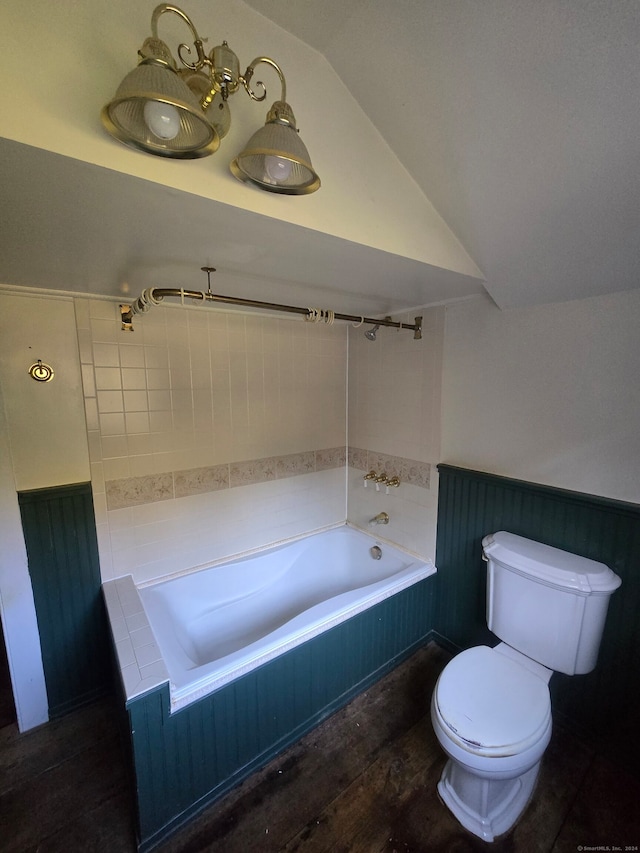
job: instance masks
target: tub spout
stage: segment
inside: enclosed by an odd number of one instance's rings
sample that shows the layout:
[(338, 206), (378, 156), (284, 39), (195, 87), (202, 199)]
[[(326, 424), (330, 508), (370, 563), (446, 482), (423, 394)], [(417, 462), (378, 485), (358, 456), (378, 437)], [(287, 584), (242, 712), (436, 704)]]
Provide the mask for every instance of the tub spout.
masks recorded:
[(369, 521), (369, 525), (373, 526), (377, 524), (389, 524), (389, 515), (384, 511), (379, 513)]

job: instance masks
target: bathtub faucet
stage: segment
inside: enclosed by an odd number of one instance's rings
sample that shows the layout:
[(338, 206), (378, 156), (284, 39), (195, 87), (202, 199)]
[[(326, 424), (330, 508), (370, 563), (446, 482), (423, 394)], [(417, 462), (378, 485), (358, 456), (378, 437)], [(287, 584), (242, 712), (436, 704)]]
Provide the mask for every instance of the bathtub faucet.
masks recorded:
[(384, 511), (379, 513), (369, 521), (369, 525), (373, 526), (377, 524), (389, 524), (389, 515)]

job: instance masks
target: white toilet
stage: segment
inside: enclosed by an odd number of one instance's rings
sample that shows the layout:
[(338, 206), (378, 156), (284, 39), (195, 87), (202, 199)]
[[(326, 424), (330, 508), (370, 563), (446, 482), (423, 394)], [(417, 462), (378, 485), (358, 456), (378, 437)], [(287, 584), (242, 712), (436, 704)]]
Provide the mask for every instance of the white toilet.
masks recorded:
[(551, 737), (552, 723), (548, 682), (554, 670), (568, 675), (589, 673), (595, 666), (611, 594), (621, 585), (621, 579), (606, 565), (504, 531), (483, 538), (483, 555), (487, 563), (487, 625), (503, 641), (493, 648), (478, 646), (459, 653), (443, 670), (434, 689), (431, 706), (431, 718), (437, 738), (449, 758), (437, 788), (444, 803), (464, 827), (487, 842), (508, 831), (524, 811), (534, 791), (541, 759)]

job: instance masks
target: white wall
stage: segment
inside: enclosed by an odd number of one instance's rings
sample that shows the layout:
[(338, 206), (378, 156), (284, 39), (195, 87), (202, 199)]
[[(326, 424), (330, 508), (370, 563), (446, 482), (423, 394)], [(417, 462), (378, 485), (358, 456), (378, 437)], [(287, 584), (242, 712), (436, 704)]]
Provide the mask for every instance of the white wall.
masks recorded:
[(534, 482), (632, 502), (640, 502), (640, 335), (640, 292), (636, 291), (574, 302), (500, 311), (488, 300), (474, 300), (447, 307), (443, 375), (443, 425), (442, 458), (444, 462)]
[[(89, 481), (89, 462), (73, 301), (69, 299), (57, 299), (5, 293), (0, 295), (0, 381), (3, 386), (13, 469), (18, 491)], [(54, 378), (48, 382), (36, 382), (28, 374), (28, 368), (40, 359), (54, 369)]]
[[(48, 707), (35, 610), (16, 491), (89, 481), (89, 463), (73, 302), (69, 299), (48, 299), (5, 293), (0, 295), (0, 512), (0, 610), (14, 693), (19, 729), (25, 730), (48, 720)], [(28, 368), (39, 359), (52, 366), (56, 374), (49, 383), (37, 383), (28, 375)]]
[(0, 617), (7, 652), (17, 718), (20, 731), (24, 731), (47, 721), (48, 717), (48, 706), (33, 595), (28, 570), (26, 549), (22, 531), (15, 481), (12, 469), (7, 427), (4, 413), (2, 388), (0, 384), (0, 539), (2, 543), (0, 550)]

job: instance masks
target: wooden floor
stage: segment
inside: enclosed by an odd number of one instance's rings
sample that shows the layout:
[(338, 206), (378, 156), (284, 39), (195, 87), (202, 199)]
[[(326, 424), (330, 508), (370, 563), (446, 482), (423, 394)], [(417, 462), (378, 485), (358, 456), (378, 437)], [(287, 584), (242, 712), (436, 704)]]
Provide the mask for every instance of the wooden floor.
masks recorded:
[[(637, 850), (640, 843), (640, 781), (615, 769), (592, 748), (557, 726), (544, 760), (538, 790), (519, 824), (509, 833), (489, 846), (461, 828), (437, 797), (436, 786), (445, 761), (430, 725), (429, 702), (435, 679), (450, 656), (432, 643), (345, 707), (159, 847), (158, 853), (303, 851), (307, 853), (461, 853), (480, 850), (566, 853), (583, 849)], [(130, 853), (135, 850), (133, 806), (111, 702), (106, 701), (21, 736), (13, 724), (0, 730), (0, 849), (5, 853)]]

